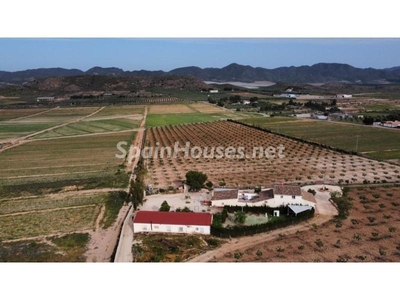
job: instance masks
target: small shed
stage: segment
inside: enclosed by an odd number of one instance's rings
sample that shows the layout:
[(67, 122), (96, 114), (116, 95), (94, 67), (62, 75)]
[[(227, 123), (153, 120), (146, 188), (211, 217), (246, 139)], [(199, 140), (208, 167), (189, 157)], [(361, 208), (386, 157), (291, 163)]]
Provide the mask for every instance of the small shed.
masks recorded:
[(312, 209), (312, 207), (310, 206), (292, 205), (288, 205), (288, 215), (293, 215), (297, 216), (299, 214)]

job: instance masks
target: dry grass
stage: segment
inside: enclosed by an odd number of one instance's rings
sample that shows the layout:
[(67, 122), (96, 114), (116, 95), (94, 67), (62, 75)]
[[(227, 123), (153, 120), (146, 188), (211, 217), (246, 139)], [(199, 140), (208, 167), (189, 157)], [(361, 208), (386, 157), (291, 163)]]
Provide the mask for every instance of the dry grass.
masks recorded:
[(161, 114), (180, 113), (192, 113), (196, 112), (196, 111), (192, 109), (192, 108), (185, 104), (177, 104), (171, 105), (165, 104), (167, 105), (150, 105), (149, 108), (149, 114)]
[(86, 230), (93, 229), (96, 218), (100, 210), (100, 206), (92, 205), (90, 206), (57, 210), (50, 212), (36, 212), (13, 216), (6, 216), (0, 217), (0, 238), (4, 240), (9, 240), (53, 234), (73, 232), (79, 230)]

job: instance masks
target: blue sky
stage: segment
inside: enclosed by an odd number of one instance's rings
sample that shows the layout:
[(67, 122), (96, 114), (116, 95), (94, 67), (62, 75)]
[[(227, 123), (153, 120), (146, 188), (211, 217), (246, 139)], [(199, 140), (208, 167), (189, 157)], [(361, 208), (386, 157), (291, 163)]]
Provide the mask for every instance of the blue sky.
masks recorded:
[(400, 39), (342, 39), (276, 39), (272, 38), (254, 39), (247, 38), (239, 39), (209, 39), (179, 38), (169, 39), (141, 38), (123, 39), (113, 38), (109, 39), (103, 38), (98, 39), (78, 38), (66, 39), (48, 38), (10, 39), (2, 38), (0, 42), (0, 70), (7, 71), (13, 71), (44, 67), (78, 68), (84, 71), (94, 66), (111, 67), (117, 67), (127, 70), (161, 70), (168, 71), (175, 68), (186, 66), (213, 67), (223, 67), (233, 62), (255, 67), (274, 68), (282, 66), (291, 66), (310, 65), (321, 62), (345, 63), (362, 68), (386, 68), (400, 65)]

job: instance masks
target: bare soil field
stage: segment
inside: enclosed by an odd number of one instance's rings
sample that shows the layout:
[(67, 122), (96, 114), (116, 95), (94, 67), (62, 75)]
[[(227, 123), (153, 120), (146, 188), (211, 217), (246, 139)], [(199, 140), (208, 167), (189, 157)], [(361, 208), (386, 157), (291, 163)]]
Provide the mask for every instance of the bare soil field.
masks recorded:
[(178, 104), (170, 105), (166, 104), (164, 105), (150, 105), (149, 108), (149, 114), (160, 114), (179, 113), (192, 113), (197, 112), (188, 105), (184, 104)]
[(231, 112), (227, 110), (222, 108), (222, 107), (214, 105), (204, 102), (196, 102), (198, 103), (193, 103), (188, 105), (194, 110), (201, 113), (228, 113)]
[[(353, 155), (342, 154), (334, 151), (300, 142), (231, 122), (225, 121), (218, 121), (185, 125), (167, 126), (151, 128), (147, 130), (145, 146), (153, 147), (155, 151), (158, 142), (158, 149), (157, 154), (145, 160), (148, 170), (147, 183), (152, 184), (156, 187), (163, 188), (181, 185), (187, 171), (192, 170), (202, 171), (208, 175), (208, 179), (216, 186), (240, 187), (257, 186), (269, 186), (276, 183), (295, 183), (302, 184), (325, 180), (332, 183), (361, 183), (365, 180), (372, 182), (396, 182), (399, 177), (400, 167)], [(229, 146), (238, 149), (244, 147), (244, 158), (239, 158), (236, 154), (230, 158), (218, 156), (217, 149), (212, 156), (212, 147), (223, 147), (224, 153)], [(179, 143), (179, 148), (185, 148), (186, 142), (190, 142), (189, 156), (185, 157), (184, 151), (180, 151), (177, 156), (168, 158), (165, 151), (161, 156), (161, 147), (166, 146), (171, 148), (173, 156), (175, 142)], [(265, 150), (270, 146), (277, 148), (283, 146), (284, 157), (278, 158), (278, 149), (274, 158), (265, 156)], [(199, 156), (197, 150), (190, 155), (196, 145), (205, 151)], [(260, 147), (264, 148), (264, 155), (260, 156), (260, 151), (253, 149)]]
[(239, 251), (227, 252), (222, 255), (218, 255), (214, 260), (224, 262), (240, 261), (245, 262), (344, 262), (396, 262), (400, 261), (400, 241), (398, 233), (400, 229), (400, 212), (398, 208), (400, 204), (400, 186), (395, 187), (367, 187), (351, 188), (350, 195), (353, 199), (353, 206), (347, 219), (338, 222), (333, 220), (318, 226), (311, 226), (310, 230), (298, 232), (288, 235), (279, 236), (273, 240), (243, 249)]

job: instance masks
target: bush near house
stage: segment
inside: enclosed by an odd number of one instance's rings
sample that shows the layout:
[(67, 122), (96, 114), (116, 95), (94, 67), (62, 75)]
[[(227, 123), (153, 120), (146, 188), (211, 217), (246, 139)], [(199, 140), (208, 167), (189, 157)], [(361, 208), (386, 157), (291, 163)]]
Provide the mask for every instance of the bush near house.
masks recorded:
[[(241, 226), (225, 227), (227, 228), (222, 227), (222, 215), (217, 217), (218, 221), (215, 220), (215, 214), (214, 217), (213, 223), (211, 226), (211, 234), (218, 237), (225, 238), (242, 236), (251, 235), (277, 229), (299, 223), (312, 218), (315, 212), (313, 208), (300, 214), (295, 217), (290, 217), (282, 219), (277, 219), (273, 221), (265, 223), (247, 226)], [(255, 208), (254, 206), (250, 208)]]

